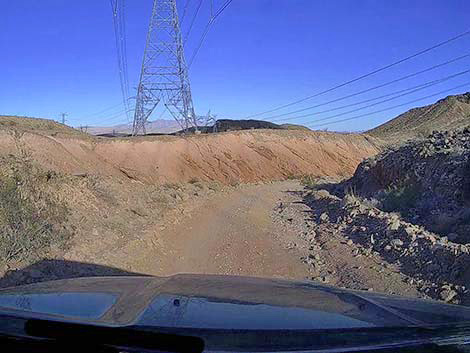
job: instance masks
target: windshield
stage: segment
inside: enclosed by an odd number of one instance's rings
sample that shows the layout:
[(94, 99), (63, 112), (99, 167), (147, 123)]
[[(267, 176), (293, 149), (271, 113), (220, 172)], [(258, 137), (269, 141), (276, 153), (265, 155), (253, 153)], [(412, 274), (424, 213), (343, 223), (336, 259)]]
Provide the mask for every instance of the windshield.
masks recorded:
[[(85, 1), (71, 2), (19, 0), (1, 2), (2, 26), (0, 33), (0, 293), (0, 312), (33, 313), (50, 318), (65, 317), (73, 321), (125, 325), (145, 316), (146, 326), (174, 328), (280, 330), (347, 329), (455, 324), (467, 321), (470, 302), (470, 58), (469, 2), (455, 0), (426, 2), (197, 0)], [(263, 280), (251, 288), (251, 279), (200, 279), (207, 287), (172, 276), (181, 274), (235, 276), (294, 281), (290, 290)], [(47, 282), (92, 277), (130, 277), (135, 280), (112, 282), (103, 292), (93, 280), (76, 292), (73, 282)], [(259, 288), (274, 295), (260, 295)], [(136, 307), (122, 305), (129, 299)], [(40, 283), (37, 287), (16, 287)]]

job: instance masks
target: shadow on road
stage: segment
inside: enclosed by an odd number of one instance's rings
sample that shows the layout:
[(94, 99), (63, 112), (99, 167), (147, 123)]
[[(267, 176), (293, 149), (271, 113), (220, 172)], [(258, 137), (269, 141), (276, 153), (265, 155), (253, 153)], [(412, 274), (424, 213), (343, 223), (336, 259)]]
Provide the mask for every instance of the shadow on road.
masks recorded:
[(51, 280), (65, 279), (83, 277), (112, 276), (146, 276), (146, 275), (132, 272), (112, 267), (94, 264), (63, 260), (44, 259), (22, 269), (7, 271), (5, 275), (0, 280), (0, 288), (2, 288)]

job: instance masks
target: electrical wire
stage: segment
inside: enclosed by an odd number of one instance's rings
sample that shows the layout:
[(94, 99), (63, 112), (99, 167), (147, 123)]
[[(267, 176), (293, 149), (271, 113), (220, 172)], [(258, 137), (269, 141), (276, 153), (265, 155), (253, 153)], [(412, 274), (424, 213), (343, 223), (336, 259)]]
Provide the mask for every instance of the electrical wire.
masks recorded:
[(188, 67), (188, 71), (189, 70), (193, 63), (198, 53), (201, 48), (206, 37), (209, 31), (212, 24), (212, 23), (210, 20), (205, 27), (203, 34), (200, 41), (199, 42), (197, 47), (193, 53), (189, 61)]
[[(388, 99), (381, 101), (359, 108), (355, 109), (335, 115), (319, 119), (316, 119), (315, 122), (318, 122), (332, 119), (352, 113), (358, 111), (369, 108), (373, 106), (379, 105), (404, 96), (420, 91), (429, 87), (433, 85), (431, 85), (420, 88), (418, 88), (407, 93), (404, 93)], [(464, 73), (466, 73), (470, 72), (470, 70), (468, 70)], [(435, 84), (442, 83), (440, 82), (439, 82)]]
[(183, 23), (184, 20), (187, 12), (188, 6), (191, 0), (186, 0), (185, 7), (184, 5), (183, 13), (181, 17), (180, 24)]
[(125, 0), (110, 0), (112, 10), (116, 49), (116, 54), (117, 58), (120, 82), (123, 103), (126, 108), (126, 116), (129, 121), (129, 113), (127, 112), (129, 107), (128, 101), (129, 95), (129, 87), (128, 72), (127, 55), (126, 34), (125, 17), (124, 13), (125, 9)]
[(88, 115), (88, 117), (92, 117), (97, 116), (114, 109), (118, 107), (122, 107), (123, 102), (120, 102), (120, 103), (110, 107), (106, 108), (102, 110)]
[(216, 14), (212, 16), (212, 20), (216, 20), (214, 19), (216, 18), (230, 5), (233, 0), (229, 0), (227, 1), (226, 1), (216, 13)]
[(191, 57), (188, 66), (188, 70), (192, 65), (203, 44), (204, 41), (211, 27), (215, 20), (230, 4), (234, 0), (227, 0), (221, 7), (216, 13), (216, 14), (212, 16), (208, 22), (205, 27), (202, 35), (197, 47), (196, 48)]
[(186, 43), (192, 30), (194, 24), (200, 9), (202, 4), (202, 0), (200, 0), (197, 7), (194, 15), (190, 24), (188, 31), (187, 31), (183, 41), (183, 43)]
[(395, 66), (431, 51), (452, 42), (457, 40), (465, 36), (470, 34), (470, 30), (467, 31), (427, 48), (387, 65), (355, 78), (345, 82), (337, 85), (325, 90), (292, 102), (287, 104), (282, 105), (269, 110), (250, 115), (245, 118), (246, 119), (274, 112), (279, 110), (293, 105), (298, 104), (313, 98), (330, 92), (373, 75), (380, 72)]
[[(470, 69), (438, 79), (434, 80), (415, 86), (405, 89), (397, 91), (377, 97), (346, 105), (339, 107), (326, 110), (318, 112), (292, 117), (282, 119), (282, 121), (293, 120), (308, 117), (346, 108), (349, 107), (365, 103), (379, 99), (392, 96), (394, 97), (363, 107), (350, 111), (336, 115), (332, 117), (324, 118), (316, 121), (326, 120), (350, 113), (356, 111), (380, 104), (400, 97), (408, 95), (420, 90), (425, 89), (449, 80), (456, 77), (469, 73)], [(396, 96), (393, 95), (399, 94)]]
[(367, 116), (369, 116), (375, 114), (380, 113), (404, 106), (423, 100), (452, 91), (453, 90), (466, 86), (470, 86), (470, 82), (466, 82), (466, 83), (456, 86), (446, 90), (442, 91), (416, 99), (407, 102), (383, 109), (368, 113), (348, 118), (320, 124), (313, 125), (316, 126), (324, 126), (343, 122), (361, 118)]
[[(385, 82), (385, 83), (378, 85), (344, 96), (325, 102), (304, 108), (289, 112), (268, 117), (262, 120), (270, 120), (281, 117), (293, 114), (302, 112), (316, 108), (333, 103), (353, 97), (357, 96), (361, 94), (373, 91), (390, 85), (422, 74), (453, 63), (466, 58), (470, 57), (470, 53), (449, 60), (439, 64), (434, 65), (425, 69), (403, 76), (393, 80)], [(287, 119), (281, 119), (286, 121)]]

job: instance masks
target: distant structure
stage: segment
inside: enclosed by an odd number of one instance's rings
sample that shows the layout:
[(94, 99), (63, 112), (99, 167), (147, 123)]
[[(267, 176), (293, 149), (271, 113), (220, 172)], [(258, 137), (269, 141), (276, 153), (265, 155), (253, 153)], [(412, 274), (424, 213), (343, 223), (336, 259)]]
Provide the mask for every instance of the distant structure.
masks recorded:
[(66, 119), (66, 117), (69, 115), (66, 113), (61, 113), (61, 123), (65, 125)]
[(133, 135), (145, 134), (145, 124), (157, 105), (161, 102), (179, 124), (184, 131), (193, 126), (197, 132), (197, 118), (194, 111), (190, 85), (185, 57), (176, 4), (176, 0), (154, 0), (141, 71), (140, 80), (137, 91), (136, 103), (133, 126)]

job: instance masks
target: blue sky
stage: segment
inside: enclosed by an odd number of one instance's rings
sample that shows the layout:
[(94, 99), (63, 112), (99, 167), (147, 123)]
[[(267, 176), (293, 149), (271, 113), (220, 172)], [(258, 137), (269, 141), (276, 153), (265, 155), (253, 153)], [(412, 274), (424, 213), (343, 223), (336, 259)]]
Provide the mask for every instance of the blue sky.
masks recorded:
[[(466, 0), (373, 0), (328, 1), (306, 0), (234, 0), (216, 21), (190, 71), (194, 103), (198, 114), (205, 114), (209, 109), (222, 118), (242, 118), (321, 91), (390, 63), (470, 29), (470, 2)], [(0, 0), (0, 114), (20, 115), (58, 119), (60, 112), (68, 112), (71, 125), (110, 125), (126, 121), (122, 109), (110, 4), (108, 0), (85, 0), (77, 1), (55, 0)], [(470, 53), (470, 35), (459, 40), (373, 76), (303, 103), (277, 112), (284, 113), (324, 102), (356, 92)], [(127, 0), (126, 15), (129, 76), (131, 90), (137, 87), (152, 0)], [(386, 94), (470, 69), (470, 57), (384, 88), (308, 112), (333, 108)], [(356, 131), (373, 127), (412, 107), (430, 103), (448, 94), (470, 91), (470, 84), (449, 92), (382, 113), (327, 126), (331, 130)], [(470, 82), (470, 74), (464, 74), (450, 80), (398, 99), (328, 121), (333, 121), (389, 107)], [(191, 54), (209, 17), (209, 0), (203, 0), (204, 4), (185, 50), (188, 58)], [(293, 123), (303, 123), (315, 127), (315, 120), (334, 115), (330, 113), (289, 120)], [(198, 0), (191, 0), (188, 15), (190, 20)], [(219, 7), (225, 0), (214, 0), (215, 7)], [(184, 21), (183, 32), (190, 22)], [(113, 106), (102, 114), (95, 114)], [(258, 118), (269, 118), (269, 113)], [(186, 0), (180, 0), (180, 9)], [(158, 117), (157, 111), (151, 120)], [(349, 109), (335, 111), (340, 113)]]

